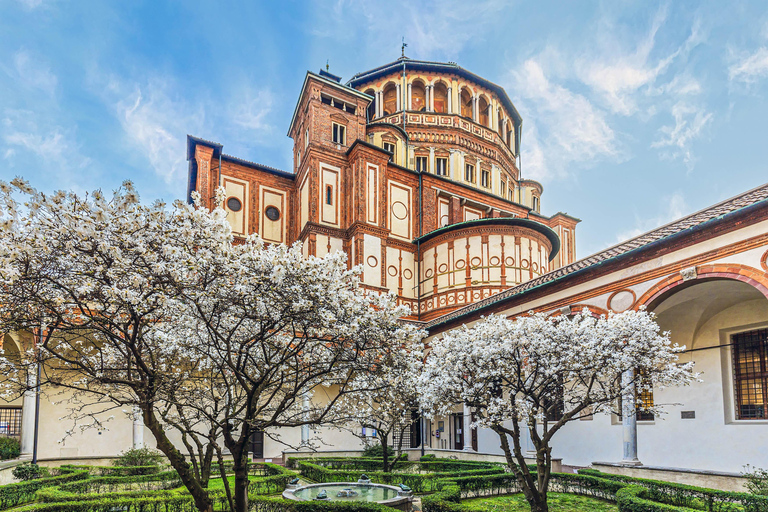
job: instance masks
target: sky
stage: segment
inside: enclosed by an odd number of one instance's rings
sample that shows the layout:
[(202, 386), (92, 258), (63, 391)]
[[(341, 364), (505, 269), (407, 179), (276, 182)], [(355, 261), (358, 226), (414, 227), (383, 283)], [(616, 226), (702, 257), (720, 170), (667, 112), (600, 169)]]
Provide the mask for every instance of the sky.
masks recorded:
[(543, 183), (542, 213), (549, 215), (562, 211), (583, 220), (577, 229), (577, 256), (583, 257), (727, 198), (768, 182), (768, 120), (768, 5), (764, 2), (542, 1), (295, 1), (269, 2), (0, 0), (0, 180), (22, 176), (39, 190), (115, 190), (126, 178), (134, 181), (144, 201), (184, 199), (186, 191), (186, 137), (187, 133), (224, 144), (224, 153), (290, 171), (292, 142), (286, 134), (305, 73), (326, 67), (344, 79), (399, 58), (402, 37), (408, 58), (453, 62), (504, 87), (522, 117), (521, 175)]

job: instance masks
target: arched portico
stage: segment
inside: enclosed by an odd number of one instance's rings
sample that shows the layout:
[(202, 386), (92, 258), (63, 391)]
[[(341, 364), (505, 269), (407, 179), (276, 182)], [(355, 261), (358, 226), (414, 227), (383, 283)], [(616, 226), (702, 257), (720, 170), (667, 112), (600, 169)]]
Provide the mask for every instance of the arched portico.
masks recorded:
[[(765, 273), (744, 265), (704, 265), (663, 279), (639, 298), (634, 307), (645, 307), (654, 314), (661, 329), (670, 333), (671, 341), (686, 348), (680, 355), (681, 362), (695, 362), (695, 372), (700, 372), (702, 381), (680, 388), (655, 389), (648, 399), (653, 403), (669, 404), (663, 417), (644, 421), (640, 418), (632, 418), (632, 423), (640, 426), (635, 442), (643, 462), (658, 465), (670, 464), (663, 453), (650, 453), (642, 447), (673, 445), (680, 451), (702, 459), (688, 464), (704, 466), (706, 457), (722, 459), (724, 466), (733, 468), (751, 459), (753, 449), (750, 439), (759, 439), (768, 421), (768, 312), (768, 285)], [(732, 439), (731, 443), (710, 443), (709, 454), (701, 454), (698, 445), (702, 439)], [(697, 428), (697, 436), (690, 436), (690, 428)]]
[(764, 297), (768, 298), (768, 277), (765, 272), (746, 265), (736, 264), (714, 264), (695, 267), (681, 271), (662, 280), (645, 292), (635, 304), (633, 308), (638, 309), (643, 306), (652, 311), (658, 304), (681, 287), (685, 288), (701, 281), (716, 279), (729, 279), (743, 282), (752, 286), (759, 291)]
[[(22, 454), (31, 453), (33, 438), (27, 433), (32, 431), (28, 425), (34, 418), (35, 403), (33, 393), (30, 401), (25, 392), (24, 397), (16, 397), (8, 401), (0, 400), (0, 437), (13, 437), (21, 441)], [(20, 362), (24, 346), (22, 338), (16, 333), (6, 333), (1, 336), (3, 356), (13, 363)]]

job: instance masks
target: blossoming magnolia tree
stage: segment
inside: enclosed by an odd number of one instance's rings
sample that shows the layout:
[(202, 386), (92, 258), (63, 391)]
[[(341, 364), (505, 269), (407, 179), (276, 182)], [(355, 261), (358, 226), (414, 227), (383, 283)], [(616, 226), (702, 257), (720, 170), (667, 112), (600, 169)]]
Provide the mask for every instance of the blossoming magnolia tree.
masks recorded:
[[(423, 333), (418, 332), (413, 334), (415, 339), (411, 344), (396, 348), (382, 355), (376, 366), (376, 371), (358, 373), (354, 379), (354, 389), (366, 390), (346, 397), (340, 402), (341, 421), (357, 423), (366, 429), (366, 434), (355, 428), (352, 432), (367, 442), (370, 438), (367, 434), (373, 429), (383, 451), (382, 468), (383, 472), (390, 472), (402, 453), (403, 439), (415, 422), (419, 422), (419, 394), (417, 382), (422, 367), (423, 347), (421, 340)], [(391, 461), (387, 450), (390, 443), (394, 448), (394, 457)]]
[[(349, 269), (343, 255), (303, 259), (299, 247), (266, 246), (256, 237), (236, 245), (222, 209), (208, 210), (178, 202), (168, 209), (165, 204), (142, 205), (130, 182), (108, 198), (99, 191), (84, 197), (62, 191), (48, 196), (32, 189), (20, 179), (0, 184), (0, 331), (34, 331), (39, 334), (36, 349), (15, 360), (0, 358), (5, 394), (26, 390), (38, 361), (44, 390), (58, 389), (73, 422), (84, 428), (105, 428), (104, 419), (113, 410), (138, 408), (159, 449), (166, 455), (201, 511), (213, 509), (205, 488), (214, 451), (221, 455), (221, 443), (233, 453), (236, 476), (233, 510), (247, 511), (247, 457), (249, 436), (256, 430), (323, 422), (339, 397), (357, 390), (350, 384), (356, 372), (372, 368), (380, 349), (404, 344), (415, 331), (396, 322), (407, 311), (396, 306), (391, 296), (370, 294), (360, 287), (358, 269)], [(339, 394), (307, 411), (300, 408), (296, 400), (323, 386), (333, 386)], [(180, 430), (183, 448), (176, 447), (168, 431)]]
[[(476, 413), (475, 425), (488, 428), (497, 433), (510, 470), (514, 472), (532, 511), (547, 512), (547, 492), (551, 470), (551, 439), (567, 423), (588, 415), (613, 411), (619, 398), (633, 391), (655, 386), (684, 385), (693, 381), (692, 363), (678, 364), (677, 352), (683, 348), (671, 344), (667, 333), (662, 333), (652, 315), (644, 311), (632, 311), (595, 318), (586, 310), (571, 317), (535, 314), (511, 320), (500, 316), (488, 316), (471, 327), (463, 326), (433, 341), (419, 384), (423, 402), (433, 413), (446, 414), (457, 404), (467, 404)], [(526, 465), (521, 440), (529, 434), (536, 451), (536, 472), (531, 472)]]
[[(396, 305), (394, 295), (368, 292), (360, 287), (360, 268), (349, 269), (344, 253), (332, 253), (322, 258), (303, 258), (301, 246), (267, 245), (253, 236), (244, 243), (204, 257), (190, 257), (178, 267), (175, 283), (187, 308), (178, 327), (184, 336), (192, 340), (192, 353), (222, 371), (217, 378), (225, 390), (228, 402), (225, 415), (208, 417), (208, 422), (221, 424), (224, 444), (234, 457), (235, 484), (233, 505), (236, 510), (247, 510), (248, 454), (252, 434), (259, 431), (279, 440), (277, 428), (327, 423), (336, 418), (340, 399), (372, 391), (379, 382), (356, 378), (361, 374), (374, 375), (387, 371), (381, 362), (422, 337), (420, 331), (397, 320), (409, 311)], [(197, 414), (208, 415), (207, 409), (198, 407)], [(195, 409), (194, 399), (185, 408)]]
[[(226, 247), (231, 235), (222, 214), (215, 215), (178, 203), (170, 210), (162, 203), (143, 206), (130, 182), (109, 197), (98, 191), (84, 197), (62, 191), (49, 195), (33, 190), (19, 178), (10, 184), (0, 183), (0, 331), (38, 332), (36, 350), (25, 353), (21, 361), (1, 360), (7, 393), (31, 384), (37, 363), (41, 364), (41, 388), (69, 409), (68, 418), (81, 429), (104, 428), (112, 412), (133, 414), (136, 407), (159, 447), (179, 474), (201, 510), (212, 508), (205, 488), (210, 469), (196, 464), (210, 459), (211, 445), (206, 441), (203, 453), (182, 453), (169, 438), (171, 427), (163, 422), (161, 405), (170, 391), (190, 380), (204, 361), (189, 349), (188, 341), (178, 335), (174, 327), (182, 307), (171, 279), (177, 256), (188, 245), (211, 251)], [(204, 436), (215, 437), (220, 433), (208, 430)], [(73, 427), (63, 437), (76, 433)], [(187, 455), (195, 465), (190, 469)]]

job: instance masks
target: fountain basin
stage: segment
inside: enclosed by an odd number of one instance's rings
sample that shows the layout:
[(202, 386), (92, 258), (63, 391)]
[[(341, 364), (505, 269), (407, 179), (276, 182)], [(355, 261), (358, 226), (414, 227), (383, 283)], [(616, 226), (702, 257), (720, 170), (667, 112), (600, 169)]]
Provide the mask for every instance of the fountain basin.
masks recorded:
[(327, 496), (327, 501), (364, 502), (373, 502), (406, 511), (410, 509), (411, 497), (403, 493), (399, 487), (373, 483), (369, 484), (362, 484), (346, 482), (313, 484), (285, 490), (282, 495), (285, 499), (300, 501), (310, 501), (316, 499), (317, 495), (325, 489)]

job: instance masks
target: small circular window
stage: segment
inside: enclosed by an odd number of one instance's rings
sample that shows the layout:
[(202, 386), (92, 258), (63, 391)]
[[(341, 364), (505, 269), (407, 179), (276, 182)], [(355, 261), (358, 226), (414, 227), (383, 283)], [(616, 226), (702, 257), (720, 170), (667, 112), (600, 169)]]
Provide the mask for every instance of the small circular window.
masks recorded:
[(277, 221), (280, 217), (280, 212), (277, 208), (273, 206), (268, 206), (265, 211), (265, 214), (267, 218), (273, 221)]
[(231, 211), (236, 212), (240, 211), (242, 208), (242, 204), (241, 202), (238, 198), (234, 197), (230, 197), (227, 201), (227, 206)]

